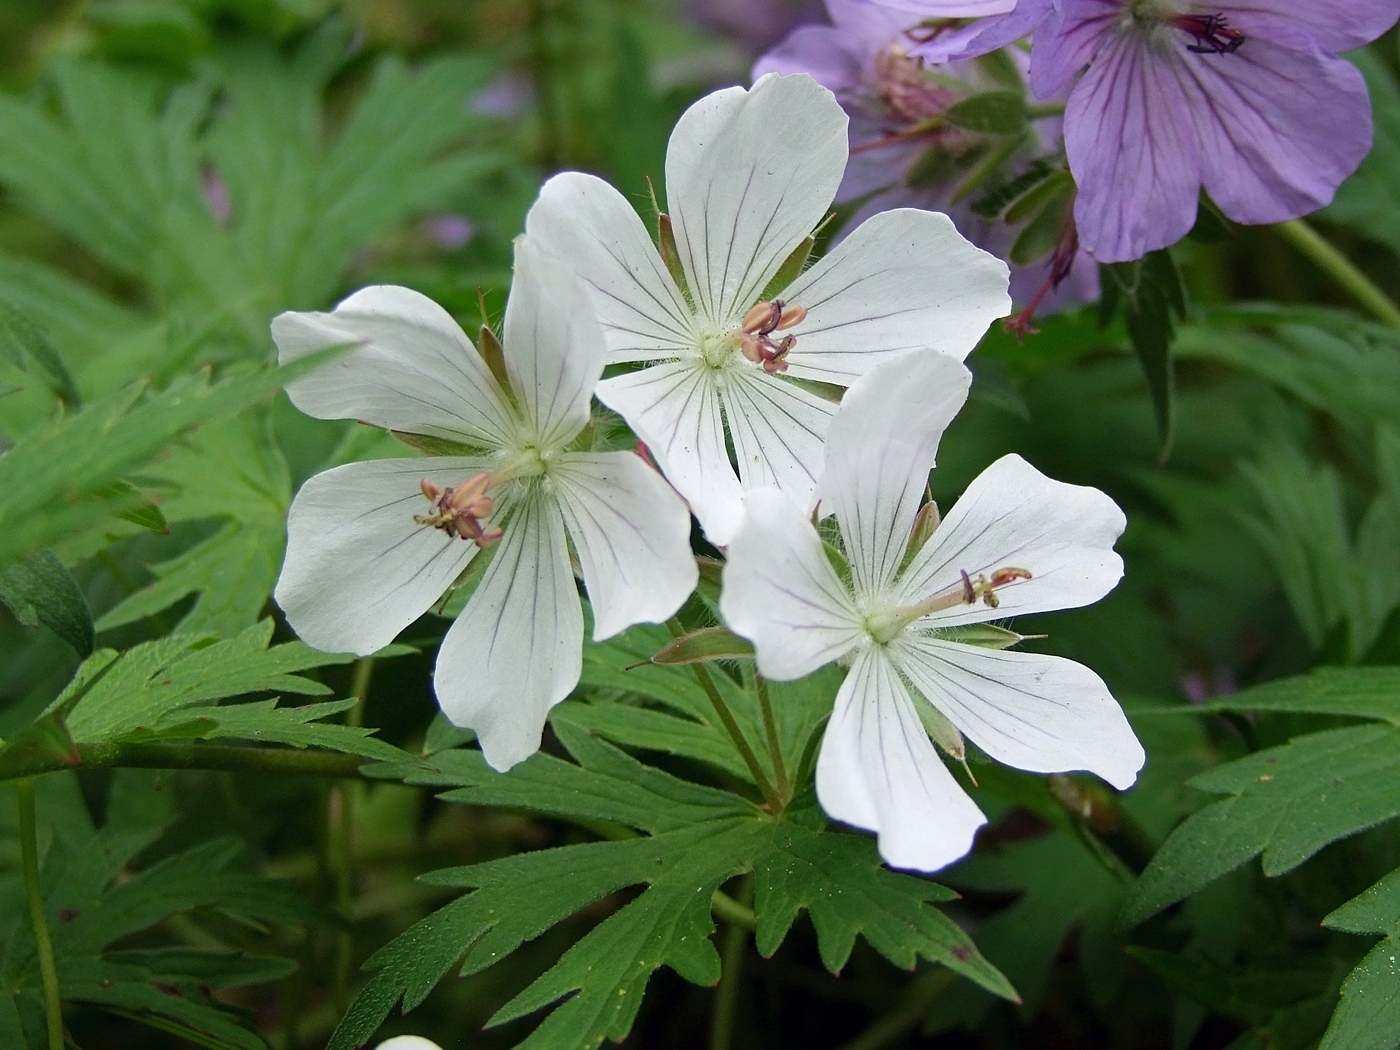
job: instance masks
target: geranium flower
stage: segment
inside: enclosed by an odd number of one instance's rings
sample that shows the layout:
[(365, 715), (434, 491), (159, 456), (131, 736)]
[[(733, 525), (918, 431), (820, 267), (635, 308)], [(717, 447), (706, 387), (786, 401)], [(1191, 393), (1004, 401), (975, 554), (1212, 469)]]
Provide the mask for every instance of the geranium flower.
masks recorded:
[[(801, 256), (812, 232), (827, 214), (847, 161), (846, 116), (832, 94), (806, 76), (764, 76), (752, 89), (732, 88), (711, 94), (686, 111), (672, 134), (665, 167), (673, 242), (663, 236), (669, 266), (625, 197), (594, 176), (566, 172), (547, 181), (526, 222), (529, 233), (569, 263), (590, 288), (607, 337), (609, 363), (643, 363), (645, 367), (603, 381), (597, 397), (627, 420), (717, 544), (725, 544), (739, 525), (745, 489), (773, 485), (805, 501), (821, 471), (823, 438), (836, 405), (801, 381), (847, 386), (889, 355), (920, 348), (963, 359), (993, 320), (1009, 312), (1006, 265), (964, 241), (946, 215), (910, 209), (885, 212), (864, 223), (821, 260), (796, 276), (784, 264)], [(732, 465), (726, 445), (726, 428), (736, 456)]]
[[(449, 451), (449, 455), (352, 463), (318, 474), (303, 485), (290, 508), (288, 552), (274, 596), (303, 640), (324, 651), (369, 654), (384, 646), (432, 605), (485, 547), (496, 547), (480, 581), (441, 644), (433, 683), (438, 701), (453, 723), (475, 730), (488, 763), (503, 771), (537, 751), (548, 710), (570, 693), (580, 676), (583, 621), (570, 555), (576, 556), (592, 605), (595, 638), (606, 638), (637, 622), (665, 620), (696, 586), (697, 569), (689, 547), (689, 517), (682, 500), (634, 453), (577, 451), (570, 447), (589, 422), (591, 397), (603, 367), (603, 338), (583, 290), (569, 270), (524, 239), (517, 242), (515, 279), (508, 302), (497, 376), (445, 310), (419, 293), (393, 286), (366, 287), (328, 313), (284, 313), (273, 321), (273, 335), (284, 363), (330, 346), (357, 344), (354, 349), (287, 387), (294, 405), (316, 418), (360, 420), (401, 434), (413, 445)], [(484, 351), (500, 351), (492, 336), (483, 333)]]
[(409, 1035), (404, 1035), (392, 1038), (378, 1045), (377, 1050), (443, 1050), (436, 1043), (421, 1037)]
[(1316, 3), (1270, 0), (1201, 3), (1196, 0), (1056, 0), (1057, 11), (1040, 25), (1033, 38), (1032, 85), (1041, 98), (1069, 93), (1065, 122), (1066, 148), (1079, 190), (1075, 211), (1082, 245), (1103, 262), (1126, 261), (1175, 243), (1193, 227), (1202, 186), (1226, 215), (1244, 224), (1273, 223), (1301, 216), (1324, 206), (1369, 151), (1372, 138), (1368, 92), (1359, 71), (1336, 54), (1374, 40), (1397, 20), (1397, 5), (1389, 0), (1331, 0)]
[(818, 489), (822, 507), (834, 514), (850, 569), (839, 574), (804, 509), (773, 489), (749, 494), (744, 523), (728, 547), (720, 605), (727, 625), (754, 643), (760, 673), (777, 680), (797, 679), (835, 660), (850, 665), (820, 747), (816, 778), (819, 801), (834, 819), (877, 832), (881, 854), (891, 866), (932, 872), (965, 855), (985, 818), (939, 759), (929, 735), (956, 757), (962, 757), (964, 733), (997, 761), (1035, 772), (1090, 770), (1120, 789), (1132, 784), (1145, 756), (1120, 708), (1095, 672), (1068, 659), (996, 648), (968, 627), (998, 618), (1082, 606), (1102, 598), (1121, 577), (1122, 563), (1111, 547), (1125, 525), (1121, 510), (1098, 490), (1053, 482), (1016, 455), (1003, 457), (981, 474), (926, 541), (912, 542), (924, 487), (943, 430), (964, 401), (970, 378), (962, 365), (938, 355), (914, 355), (884, 365), (849, 391), (830, 429), (825, 471)]

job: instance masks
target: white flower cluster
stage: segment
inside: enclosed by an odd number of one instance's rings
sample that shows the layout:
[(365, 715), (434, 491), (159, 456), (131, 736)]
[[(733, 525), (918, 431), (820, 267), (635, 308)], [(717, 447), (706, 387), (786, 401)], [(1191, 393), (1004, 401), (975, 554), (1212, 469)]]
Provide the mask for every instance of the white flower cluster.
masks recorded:
[[(596, 639), (673, 616), (697, 584), (689, 515), (727, 555), (721, 609), (730, 628), (754, 642), (759, 672), (776, 680), (799, 678), (834, 660), (850, 666), (818, 756), (817, 794), (830, 816), (876, 833), (889, 864), (931, 872), (964, 855), (984, 817), (944, 766), (930, 739), (960, 759), (964, 733), (995, 759), (1032, 771), (1091, 770), (1121, 789), (1132, 782), (1145, 757), (1122, 712), (1096, 674), (1068, 660), (1004, 649), (1017, 636), (976, 624), (998, 617), (1085, 605), (1103, 597), (1122, 575), (1113, 544), (1125, 525), (1121, 511), (1099, 491), (1052, 482), (1015, 455), (992, 464), (941, 524), (922, 498), (940, 436), (965, 400), (971, 377), (961, 363), (993, 320), (1009, 312), (1006, 265), (964, 241), (944, 215), (909, 209), (876, 214), (810, 267), (806, 257), (846, 167), (846, 116), (830, 93), (805, 75), (767, 78), (705, 97), (682, 116), (669, 145), (658, 246), (622, 194), (593, 176), (565, 172), (546, 183), (517, 244), (515, 274), (500, 341), (485, 327), (476, 348), (442, 308), (407, 288), (367, 287), (328, 313), (283, 313), (272, 326), (283, 362), (336, 345), (350, 349), (287, 388), (298, 408), (318, 418), (356, 419), (391, 431), (432, 456), (346, 464), (308, 480), (290, 510), (288, 553), (275, 596), (297, 633), (323, 650), (374, 653), (432, 606), (485, 548), (493, 555), (439, 649), (434, 690), (449, 719), (476, 732), (488, 763), (503, 771), (537, 751), (547, 715), (579, 682), (584, 623), (575, 577), (584, 581)], [(623, 417), (661, 471), (633, 452), (587, 450), (593, 396)], [(849, 567), (840, 572), (813, 521), (833, 514)]]

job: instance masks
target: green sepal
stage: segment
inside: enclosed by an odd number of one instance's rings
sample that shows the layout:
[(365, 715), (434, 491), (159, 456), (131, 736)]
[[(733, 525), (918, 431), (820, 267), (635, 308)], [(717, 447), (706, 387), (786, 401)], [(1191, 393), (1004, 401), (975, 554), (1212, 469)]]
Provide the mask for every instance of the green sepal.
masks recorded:
[(720, 660), (753, 659), (754, 651), (752, 644), (721, 626), (713, 626), (692, 631), (659, 650), (651, 659), (652, 663), (663, 665), (682, 665)]
[(693, 305), (694, 300), (690, 290), (675, 237), (673, 224), (668, 214), (657, 212), (658, 245), (661, 256), (666, 268), (687, 302)]
[(990, 624), (983, 623), (947, 628), (939, 631), (937, 636), (940, 640), (994, 649), (1007, 649), (1020, 643), (1030, 636), (1023, 636), (1013, 631)]
[(506, 364), (503, 346), (489, 325), (483, 324), (480, 329), (479, 338), (477, 345), (478, 352), (491, 373), (507, 396), (511, 396), (512, 386)]
[(415, 450), (431, 456), (466, 457), (477, 457), (482, 455), (482, 450), (467, 444), (440, 437), (393, 430), (388, 432), (396, 439), (405, 445)]
[(907, 568), (917, 554), (933, 535), (941, 522), (941, 515), (936, 502), (930, 499), (918, 512), (907, 543), (901, 567), (901, 571)]
[(773, 299), (802, 273), (806, 266), (815, 243), (814, 236), (810, 235), (803, 239), (782, 264), (759, 297), (760, 302)]

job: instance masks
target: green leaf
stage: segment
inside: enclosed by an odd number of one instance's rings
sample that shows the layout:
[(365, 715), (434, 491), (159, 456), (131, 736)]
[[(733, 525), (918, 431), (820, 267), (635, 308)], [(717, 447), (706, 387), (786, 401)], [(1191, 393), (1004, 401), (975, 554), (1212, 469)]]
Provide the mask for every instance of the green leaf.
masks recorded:
[(1175, 371), (1171, 356), (1177, 320), (1186, 315), (1185, 291), (1170, 250), (1159, 250), (1133, 262), (1101, 265), (1100, 270), (1104, 291), (1100, 315), (1105, 322), (1121, 309), (1132, 345), (1143, 368), (1157, 421), (1160, 438), (1160, 458), (1163, 462), (1169, 457), (1175, 435)]
[(644, 835), (544, 850), (431, 874), (425, 882), (471, 890), (378, 951), (366, 965), (374, 973), (330, 1041), (330, 1050), (348, 1050), (368, 1041), (391, 1009), (416, 1007), (455, 965), (463, 976), (479, 972), (588, 905), (631, 886), (645, 886), (643, 892), (592, 928), (552, 966), (494, 1014), (489, 1024), (500, 1024), (564, 1000), (520, 1046), (591, 1050), (606, 1039), (621, 1041), (629, 1033), (651, 974), (663, 964), (694, 984), (713, 984), (721, 977), (709, 907), (714, 892), (732, 876), (752, 869), (759, 889), (755, 907), (762, 949), (775, 951), (801, 909), (810, 909), (828, 966), (843, 965), (858, 934), (901, 966), (923, 957), (939, 961), (1000, 994), (1013, 995), (1004, 978), (979, 955), (964, 933), (931, 906), (953, 896), (937, 884), (881, 868), (872, 839), (831, 831), (810, 801), (775, 820), (734, 794), (684, 781), (641, 763), (566, 721), (555, 721), (556, 732), (578, 764), (539, 753), (503, 775), (493, 772), (478, 751), (442, 751), (421, 763), (375, 766), (372, 773), (434, 788), (455, 787), (441, 797), (470, 805), (499, 806), (564, 817), (588, 827), (620, 824)]
[[(244, 1023), (237, 1010), (211, 996), (211, 988), (230, 988), (282, 978), (294, 968), (288, 960), (255, 957), (221, 948), (199, 949), (176, 943), (164, 944), (161, 926), (181, 915), (203, 941), (215, 940), (198, 919), (209, 910), (258, 932), (270, 925), (300, 926), (323, 917), (292, 894), (284, 884), (253, 875), (241, 866), (245, 847), (233, 839), (214, 839), (168, 855), (148, 868), (136, 865), (137, 858), (161, 836), (160, 822), (174, 813), (160, 804), (170, 788), (161, 774), (122, 770), (115, 780), (112, 805), (123, 807), (100, 832), (81, 821), (54, 819), (40, 874), (40, 886), (61, 988), (66, 1001), (89, 1003), (161, 1030), (176, 1032), (200, 1046), (260, 1050), (264, 1044)], [(28, 913), (22, 897), (15, 896), (8, 914), (0, 915), (0, 968), (7, 988), (38, 991), (40, 976)], [(143, 948), (114, 948), (140, 936)]]
[(127, 512), (139, 503), (136, 497), (112, 485), (148, 461), (178, 436), (199, 425), (208, 425), (246, 410), (269, 396), (283, 382), (325, 362), (323, 356), (315, 355), (314, 364), (260, 371), (228, 378), (212, 384), (198, 377), (176, 383), (160, 393), (150, 393), (140, 384), (92, 404), (42, 431), (24, 436), (0, 460), (0, 565), (14, 560), (32, 549), (74, 537), (99, 547), (105, 515)]
[(992, 91), (970, 96), (955, 103), (944, 111), (943, 118), (949, 123), (967, 130), (986, 134), (1011, 135), (1021, 133), (1030, 119), (1023, 91)]
[(753, 659), (753, 645), (720, 625), (693, 631), (673, 641), (652, 656), (651, 662), (662, 665), (679, 665), (722, 660)]
[(1303, 966), (1270, 966), (1256, 963), (1244, 969), (1222, 966), (1205, 958), (1134, 946), (1127, 949), (1129, 954), (1154, 972), (1174, 991), (1208, 1007), (1215, 1012), (1257, 1027), (1266, 1024), (1279, 1009), (1320, 996), (1327, 988), (1328, 974), (1325, 969)]
[(1390, 1050), (1394, 1045), (1394, 1034), (1400, 1027), (1400, 998), (1396, 986), (1397, 958), (1400, 954), (1400, 870), (1396, 870), (1327, 916), (1322, 924), (1330, 929), (1357, 934), (1381, 934), (1385, 935), (1352, 971), (1342, 985), (1339, 1004), (1318, 1050)]
[(41, 550), (26, 558), (0, 567), (0, 600), (22, 624), (32, 627), (44, 624), (83, 657), (91, 654), (94, 642), (94, 630), (90, 612), (83, 592), (66, 568), (51, 551)]
[(158, 613), (194, 593), (199, 596), (176, 630), (231, 635), (257, 621), (275, 584), (285, 543), (285, 518), (292, 494), (287, 465), (276, 444), (267, 412), (256, 412), (199, 430), (144, 476), (153, 486), (175, 490), (163, 503), (164, 518), (171, 522), (198, 521), (213, 517), (224, 523), (210, 536), (174, 558), (147, 567), (158, 579), (103, 614), (96, 626), (103, 631)]
[(812, 798), (795, 804), (752, 862), (755, 884), (756, 943), (760, 952), (769, 957), (779, 948), (799, 912), (807, 911), (816, 930), (822, 963), (833, 973), (844, 968), (858, 935), (895, 965), (911, 970), (919, 957), (947, 966), (997, 995), (1014, 1000), (1017, 994), (1004, 976), (981, 956), (962, 929), (930, 905), (955, 899), (956, 895), (930, 880), (890, 871), (881, 865), (871, 838), (828, 832)]
[(229, 738), (322, 747), (388, 761), (403, 758), (399, 749), (368, 737), (373, 730), (316, 722), (353, 706), (354, 700), (315, 704), (299, 708), (280, 708), (272, 701), (213, 706), (210, 701), (274, 691), (316, 695), (330, 692), (326, 687), (295, 673), (310, 668), (351, 662), (351, 656), (320, 653), (297, 641), (266, 648), (274, 625), (267, 619), (229, 640), (214, 642), (199, 636), (177, 635), (142, 644), (122, 653), (101, 649), (81, 666), (73, 680), (51, 709), (67, 711), (68, 730), (78, 744), (129, 740)]
[(1209, 805), (1187, 818), (1167, 839), (1137, 883), (1125, 905), (1123, 922), (1134, 925), (1261, 854), (1265, 876), (1285, 874), (1332, 842), (1400, 816), (1400, 727), (1373, 724), (1309, 734), (1200, 774), (1189, 782), (1194, 788), (1231, 796)]
[(44, 333), (23, 314), (0, 298), (0, 357), (8, 360), (23, 372), (32, 365), (52, 392), (69, 408), (80, 408), (82, 400), (75, 383), (65, 364)]
[(1327, 668), (1323, 667), (1306, 674), (1265, 683), (1184, 711), (1221, 711), (1310, 714), (1356, 717), (1400, 725), (1400, 707), (1395, 700), (1400, 694), (1400, 667)]

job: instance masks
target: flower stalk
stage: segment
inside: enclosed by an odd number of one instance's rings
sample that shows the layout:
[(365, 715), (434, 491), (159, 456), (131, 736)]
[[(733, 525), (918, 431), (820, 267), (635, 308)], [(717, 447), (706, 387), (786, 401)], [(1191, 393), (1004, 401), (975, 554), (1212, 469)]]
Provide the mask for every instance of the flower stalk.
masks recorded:
[[(781, 813), (785, 807), (785, 802), (777, 793), (729, 708), (719, 692), (707, 670), (701, 663), (690, 665), (702, 689), (706, 694), (754, 780), (765, 801), (775, 815)], [(674, 617), (667, 621), (667, 627), (675, 638), (683, 636), (686, 630)]]
[(1275, 225), (1274, 229), (1296, 250), (1329, 276), (1362, 307), (1380, 322), (1400, 332), (1400, 307), (1350, 260), (1303, 219), (1293, 219)]
[(64, 1050), (64, 1040), (61, 1001), (54, 953), (46, 919), (39, 879), (34, 784), (32, 779), (24, 779), (18, 783), (16, 792), (23, 880), (39, 965), (45, 1006), (49, 1050)]

